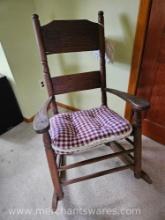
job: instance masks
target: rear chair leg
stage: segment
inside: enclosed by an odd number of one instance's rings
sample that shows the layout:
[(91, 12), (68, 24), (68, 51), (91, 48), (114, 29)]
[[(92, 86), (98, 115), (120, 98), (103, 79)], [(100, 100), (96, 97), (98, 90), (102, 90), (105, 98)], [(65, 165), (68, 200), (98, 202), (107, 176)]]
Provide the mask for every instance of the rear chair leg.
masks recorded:
[(142, 120), (141, 119), (141, 112), (139, 111), (134, 111), (134, 120), (133, 124), (134, 132), (133, 130), (134, 140), (135, 151), (134, 154), (134, 175), (136, 178), (140, 178), (142, 173), (142, 161), (141, 163), (142, 159), (142, 139), (141, 124)]
[[(66, 155), (61, 155), (61, 162), (60, 166), (65, 166), (66, 164)], [(64, 180), (66, 177), (66, 171), (62, 171), (60, 174), (60, 178)]]
[(51, 143), (49, 133), (45, 133), (44, 135), (43, 133), (43, 138), (45, 149), (46, 154), (48, 163), (51, 176), (54, 187), (54, 192), (52, 202), (52, 208), (54, 212), (57, 208), (58, 200), (61, 200), (63, 197), (63, 193), (62, 188), (60, 182), (58, 171), (56, 160), (57, 156), (53, 150), (51, 146)]

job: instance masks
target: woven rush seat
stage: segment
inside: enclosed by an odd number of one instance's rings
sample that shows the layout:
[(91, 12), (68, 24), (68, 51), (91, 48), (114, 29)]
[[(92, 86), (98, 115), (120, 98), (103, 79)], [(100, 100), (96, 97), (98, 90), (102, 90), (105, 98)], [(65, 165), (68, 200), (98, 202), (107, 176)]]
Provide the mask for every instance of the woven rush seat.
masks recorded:
[(75, 153), (77, 152), (84, 151), (102, 144), (108, 142), (121, 139), (129, 136), (132, 130), (132, 127), (128, 121), (122, 117), (105, 106), (101, 106), (101, 107), (88, 110), (84, 110), (71, 113), (63, 113), (53, 116), (50, 120), (50, 129), (49, 131), (53, 146), (52, 146), (56, 153), (61, 154)]

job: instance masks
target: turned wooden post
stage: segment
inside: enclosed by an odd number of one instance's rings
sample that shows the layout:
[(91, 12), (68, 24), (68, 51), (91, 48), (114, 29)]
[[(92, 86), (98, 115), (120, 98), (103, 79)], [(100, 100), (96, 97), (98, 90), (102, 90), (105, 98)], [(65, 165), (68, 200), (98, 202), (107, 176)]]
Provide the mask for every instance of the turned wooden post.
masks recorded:
[(100, 71), (101, 85), (102, 99), (102, 103), (103, 105), (107, 105), (107, 98), (105, 89), (106, 87), (106, 75), (105, 58), (105, 45), (104, 28), (104, 15), (103, 11), (99, 11), (98, 16), (98, 23), (100, 24), (99, 29), (99, 33), (100, 49), (99, 51), (100, 55)]
[(47, 57), (45, 52), (44, 43), (42, 37), (41, 31), (39, 18), (38, 15), (34, 14), (33, 17), (33, 23), (34, 27), (35, 35), (37, 39), (38, 49), (39, 47), (41, 61), (43, 68), (44, 76), (44, 80), (46, 84), (47, 89), (49, 97), (53, 97), (52, 100), (52, 109), (55, 115), (56, 114), (58, 113), (58, 110), (54, 94), (53, 86), (52, 82), (48, 65)]
[(135, 110), (134, 109), (133, 122), (133, 128), (134, 144), (135, 148), (134, 157), (134, 174), (136, 178), (140, 178), (141, 176), (142, 164), (141, 160), (142, 162), (142, 141), (141, 137), (142, 133), (141, 130), (142, 118), (141, 111)]

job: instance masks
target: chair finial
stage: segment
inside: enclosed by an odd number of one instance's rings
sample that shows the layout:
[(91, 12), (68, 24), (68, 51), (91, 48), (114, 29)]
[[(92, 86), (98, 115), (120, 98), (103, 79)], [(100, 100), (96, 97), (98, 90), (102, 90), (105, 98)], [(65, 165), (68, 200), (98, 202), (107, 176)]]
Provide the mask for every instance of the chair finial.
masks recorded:
[(33, 14), (32, 17), (34, 19), (38, 19), (39, 17), (37, 14)]
[(98, 13), (99, 16), (103, 16), (104, 14), (104, 13), (101, 9)]

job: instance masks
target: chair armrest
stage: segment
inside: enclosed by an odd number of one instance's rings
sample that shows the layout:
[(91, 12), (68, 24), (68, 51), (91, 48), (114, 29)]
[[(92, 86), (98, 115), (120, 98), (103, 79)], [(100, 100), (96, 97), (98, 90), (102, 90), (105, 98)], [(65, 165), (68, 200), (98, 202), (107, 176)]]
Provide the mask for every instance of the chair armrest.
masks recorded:
[(41, 109), (36, 115), (33, 121), (33, 128), (36, 132), (36, 133), (40, 134), (44, 133), (48, 131), (50, 125), (49, 122), (48, 112), (48, 108), (52, 100), (52, 97), (50, 97), (43, 105), (41, 108)]
[(142, 111), (148, 109), (150, 107), (150, 103), (149, 102), (145, 100), (130, 94), (120, 91), (114, 89), (106, 88), (105, 87), (105, 91), (113, 94), (116, 95), (126, 101), (131, 104), (133, 109), (136, 110)]

